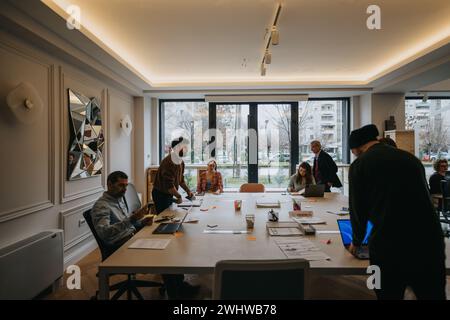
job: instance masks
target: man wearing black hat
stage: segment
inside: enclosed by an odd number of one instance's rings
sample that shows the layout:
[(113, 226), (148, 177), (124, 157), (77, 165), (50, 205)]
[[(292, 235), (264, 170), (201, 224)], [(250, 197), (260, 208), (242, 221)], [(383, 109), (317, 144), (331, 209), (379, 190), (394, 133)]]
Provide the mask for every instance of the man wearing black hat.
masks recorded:
[(369, 241), (370, 263), (380, 268), (381, 287), (375, 289), (378, 299), (403, 299), (406, 286), (410, 286), (418, 299), (445, 299), (445, 247), (442, 231), (428, 191), (424, 168), (419, 160), (408, 152), (377, 142), (378, 131), (375, 125), (368, 125), (351, 132), (349, 144), (353, 154), (358, 158), (350, 165), (349, 178), (350, 215), (353, 231), (353, 242), (349, 250), (355, 255), (364, 238), (368, 221), (374, 223)]

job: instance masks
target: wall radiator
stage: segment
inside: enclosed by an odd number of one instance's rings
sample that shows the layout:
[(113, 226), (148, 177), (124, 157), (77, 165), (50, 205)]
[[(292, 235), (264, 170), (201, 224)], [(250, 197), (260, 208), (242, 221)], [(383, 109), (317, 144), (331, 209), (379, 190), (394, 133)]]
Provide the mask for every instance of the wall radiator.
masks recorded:
[(44, 290), (55, 283), (59, 278), (63, 276), (64, 269), (63, 260), (63, 230), (51, 230), (37, 234), (6, 247), (0, 249), (0, 300), (9, 299), (31, 299), (35, 297)]

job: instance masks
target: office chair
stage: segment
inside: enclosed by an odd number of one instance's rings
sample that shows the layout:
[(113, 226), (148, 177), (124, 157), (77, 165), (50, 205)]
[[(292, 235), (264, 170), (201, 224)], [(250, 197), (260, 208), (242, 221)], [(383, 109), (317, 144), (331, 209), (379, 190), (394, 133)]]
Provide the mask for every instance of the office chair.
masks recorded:
[[(138, 280), (135, 278), (135, 274), (127, 274), (127, 280), (122, 281), (118, 283), (114, 284), (109, 287), (110, 291), (117, 291), (110, 300), (116, 300), (122, 296), (126, 291), (128, 300), (132, 300), (132, 293), (138, 300), (143, 300), (143, 297), (137, 289), (139, 287), (160, 287), (159, 291), (162, 296), (165, 290), (162, 283), (151, 281)], [(92, 219), (91, 214), (91, 210), (88, 210), (83, 213), (83, 215), (99, 247), (102, 257), (102, 261), (106, 260), (109, 256), (117, 250), (121, 246), (111, 246), (106, 244), (98, 235), (95, 229)], [(96, 291), (96, 295), (91, 299), (95, 299), (98, 295), (98, 291)]]
[(257, 183), (245, 183), (240, 186), (239, 192), (244, 193), (261, 193), (265, 192), (265, 187), (263, 184)]
[(216, 263), (213, 295), (213, 299), (232, 300), (262, 299), (265, 300), (288, 299), (303, 299), (307, 298), (309, 262), (303, 259), (287, 259), (285, 260), (224, 260)]

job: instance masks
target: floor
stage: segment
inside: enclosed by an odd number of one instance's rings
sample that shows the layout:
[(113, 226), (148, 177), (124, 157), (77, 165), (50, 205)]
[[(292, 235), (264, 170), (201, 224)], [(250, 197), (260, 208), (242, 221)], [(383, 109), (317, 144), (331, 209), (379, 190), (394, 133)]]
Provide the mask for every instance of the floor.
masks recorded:
[[(310, 294), (312, 299), (331, 299), (340, 300), (345, 299), (368, 300), (375, 299), (374, 293), (366, 287), (366, 276), (322, 276), (320, 277), (315, 277), (311, 279), (311, 290)], [(100, 253), (97, 248), (76, 264), (81, 268), (81, 290), (69, 290), (66, 286), (67, 275), (65, 275), (61, 286), (51, 293), (41, 295), (39, 298), (49, 300), (87, 300), (95, 295), (98, 285), (96, 274), (98, 265), (101, 259)], [(186, 275), (186, 280), (194, 284), (199, 284), (201, 287), (199, 294), (194, 299), (211, 299), (212, 295), (212, 275)], [(145, 299), (159, 300), (167, 297), (161, 296), (157, 288), (140, 288), (139, 290)], [(161, 281), (160, 275), (139, 275), (138, 279)], [(111, 283), (125, 279), (124, 276), (117, 275), (110, 278)], [(414, 294), (410, 291), (405, 292), (405, 299), (409, 300), (414, 299)], [(447, 277), (447, 297), (450, 297), (450, 277)]]

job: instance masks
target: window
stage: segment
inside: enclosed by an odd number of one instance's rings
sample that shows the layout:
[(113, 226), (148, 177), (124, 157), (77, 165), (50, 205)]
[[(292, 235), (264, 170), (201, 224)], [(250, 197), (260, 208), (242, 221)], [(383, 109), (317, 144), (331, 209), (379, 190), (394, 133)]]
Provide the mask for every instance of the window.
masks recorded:
[[(172, 140), (181, 136), (185, 137), (189, 139), (190, 145), (188, 156), (184, 158), (185, 165), (190, 165), (201, 164), (205, 162), (206, 154), (206, 147), (208, 143), (208, 138), (204, 136), (208, 128), (208, 106), (206, 102), (200, 101), (163, 101), (161, 104), (161, 113), (163, 118), (162, 133), (163, 141), (161, 153), (161, 158), (167, 155), (170, 149)], [(197, 181), (196, 168), (186, 168), (185, 178), (187, 185), (191, 188), (195, 188)]]
[[(307, 161), (311, 163), (314, 156), (311, 152), (309, 147), (311, 140), (319, 140), (324, 150), (328, 152), (338, 164), (343, 162), (345, 154), (343, 147), (343, 142), (348, 135), (343, 133), (346, 131), (346, 120), (344, 114), (346, 114), (348, 100), (316, 100), (312, 99), (300, 103), (299, 108), (298, 128), (299, 134), (299, 156), (300, 162)], [(323, 112), (318, 113), (312, 111), (318, 109)], [(310, 138), (307, 141), (302, 138), (306, 136)]]
[[(170, 151), (170, 142), (181, 135), (189, 139), (190, 149), (185, 159), (186, 167), (185, 178), (190, 188), (195, 189), (197, 181), (197, 167), (205, 165), (211, 157), (215, 157), (222, 175), (225, 188), (236, 188), (246, 182), (262, 182), (269, 188), (286, 188), (289, 178), (295, 171), (298, 164), (304, 161), (311, 161), (310, 141), (320, 140), (325, 150), (339, 163), (348, 161), (349, 154), (344, 137), (348, 135), (348, 113), (349, 99), (311, 99), (307, 101), (284, 103), (209, 103), (199, 100), (176, 101), (168, 100), (160, 100), (160, 159)], [(214, 145), (214, 152), (208, 149)]]
[(416, 153), (422, 161), (426, 170), (427, 180), (434, 171), (431, 164), (437, 159), (442, 158), (450, 159), (450, 97), (432, 97), (425, 101), (415, 98), (405, 98), (405, 126), (407, 130), (415, 130), (416, 144), (417, 149)]

